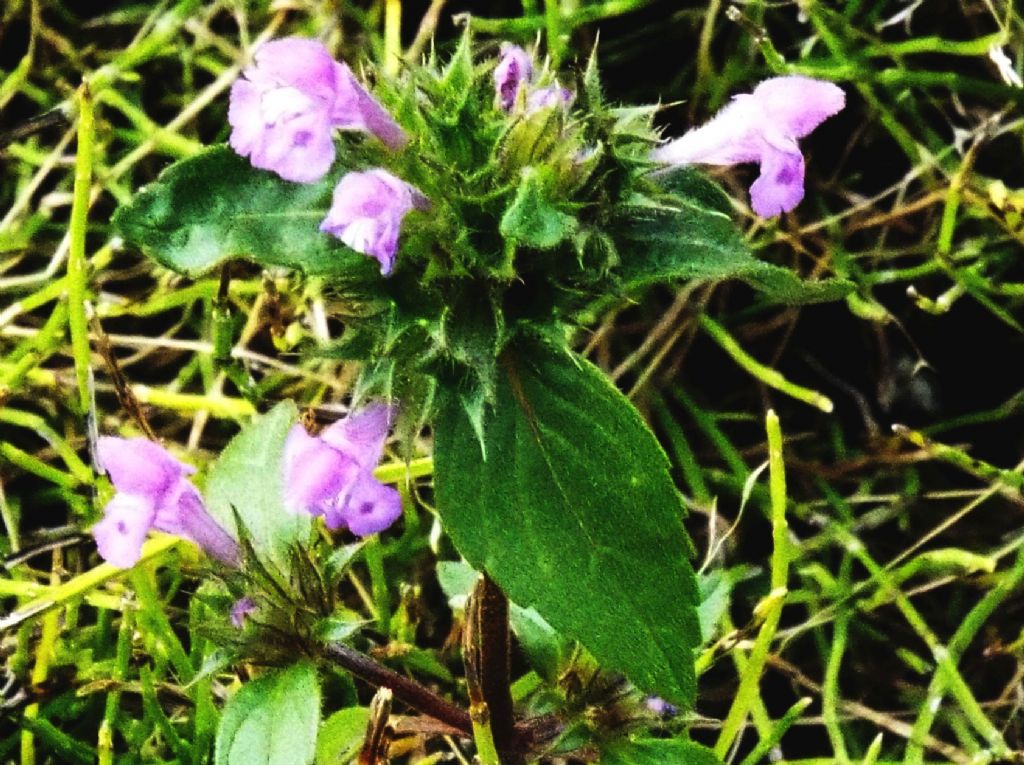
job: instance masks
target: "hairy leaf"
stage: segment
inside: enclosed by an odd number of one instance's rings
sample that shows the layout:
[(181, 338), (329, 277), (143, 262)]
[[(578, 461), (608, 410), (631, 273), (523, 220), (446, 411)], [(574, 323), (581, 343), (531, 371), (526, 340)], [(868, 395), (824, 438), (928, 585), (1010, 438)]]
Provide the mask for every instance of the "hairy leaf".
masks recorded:
[(487, 571), (515, 602), (534, 609), (558, 631), (581, 642), (605, 666), (622, 672), (641, 688), (684, 706), (692, 703), (695, 689), (693, 651), (699, 640), (696, 581), (688, 559), (691, 547), (682, 525), (683, 507), (669, 473), (669, 461), (635, 409), (595, 367), (562, 349), (537, 343), (505, 353), (495, 403), (482, 425), (487, 451), (484, 459), (476, 433), (454, 395), (448, 395), (435, 422), (435, 484), (437, 505), (446, 529), (465, 558), (478, 569)]
[(348, 248), (333, 236), (318, 231), (329, 207), (333, 188), (339, 178), (336, 170), (316, 184), (299, 184), (285, 181), (269, 171), (259, 170), (225, 146), (215, 146), (171, 166), (116, 213), (112, 222), (126, 241), (166, 267), (190, 276), (202, 275), (226, 260), (241, 258), (266, 266), (282, 266), (313, 274), (345, 276), (355, 280), (373, 280), (376, 268), (371, 259)]
[(245, 527), (254, 550), (263, 562), (275, 565), (283, 573), (290, 571), (294, 544), (308, 540), (312, 522), (310, 516), (289, 514), (283, 506), (283, 450), (288, 431), (298, 420), (298, 410), (293, 402), (285, 401), (244, 427), (225, 448), (210, 472), (205, 491), (210, 514), (229, 531), (235, 529), (236, 516)]
[(753, 256), (730, 217), (728, 200), (719, 187), (693, 170), (687, 168), (659, 177), (660, 184), (670, 194), (653, 199), (642, 200), (619, 211), (619, 219), (615, 227), (622, 262), (614, 271), (628, 288), (673, 280), (696, 279), (716, 280), (740, 278), (775, 301), (793, 304), (830, 301), (842, 298), (853, 289), (853, 284), (845, 279), (803, 280), (788, 269), (758, 260)]
[(215, 744), (215, 765), (307, 765), (313, 762), (320, 715), (320, 690), (315, 668), (309, 661), (301, 661), (285, 669), (276, 671), (244, 685), (226, 704), (221, 717)]

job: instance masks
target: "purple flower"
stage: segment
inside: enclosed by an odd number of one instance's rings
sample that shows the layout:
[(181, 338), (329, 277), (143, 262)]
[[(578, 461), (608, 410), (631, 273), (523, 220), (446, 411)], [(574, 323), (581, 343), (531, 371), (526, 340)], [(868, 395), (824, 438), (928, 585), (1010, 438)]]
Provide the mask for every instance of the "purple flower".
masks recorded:
[(792, 210), (804, 196), (804, 160), (796, 140), (809, 134), (823, 121), (841, 110), (846, 102), (844, 92), (834, 84), (800, 76), (771, 78), (758, 85), (752, 93), (738, 95), (708, 123), (657, 149), (652, 154), (652, 159), (669, 164), (694, 164), (728, 165), (751, 162), (760, 163), (760, 175), (751, 187), (752, 207), (759, 216), (770, 217)]
[(527, 113), (535, 112), (545, 108), (558, 107), (568, 108), (574, 101), (575, 95), (571, 90), (556, 84), (556, 85), (539, 88), (530, 94), (527, 101)]
[(412, 208), (426, 209), (428, 202), (418, 190), (384, 170), (378, 168), (363, 172), (350, 172), (343, 177), (334, 190), (331, 208), (320, 226), (320, 230), (336, 236), (355, 251), (374, 257), (380, 262), (382, 274), (387, 275), (392, 270), (397, 249), (399, 233), (403, 218)]
[(500, 50), (501, 58), (493, 73), (497, 98), (500, 107), (505, 111), (511, 111), (515, 105), (520, 89), (531, 80), (533, 72), (532, 60), (528, 53), (521, 47), (510, 43), (502, 43)]
[(230, 611), (229, 618), (232, 624), (236, 629), (240, 629), (244, 626), (245, 620), (259, 609), (256, 603), (251, 597), (243, 597), (235, 602)]
[(187, 479), (196, 469), (178, 461), (158, 444), (143, 438), (127, 439), (103, 436), (98, 443), (98, 461), (110, 478), (117, 492), (104, 509), (104, 518), (92, 528), (101, 557), (119, 568), (129, 568), (139, 560), (146, 535), (151, 528), (190, 539), (215, 558), (228, 565), (238, 566), (240, 554), (236, 541), (209, 516), (199, 492)]
[(373, 404), (327, 427), (318, 437), (310, 436), (301, 424), (293, 427), (286, 442), (284, 454), (285, 488), (285, 508), (294, 513), (302, 512), (324, 517), (326, 525), (333, 530), (345, 526), (353, 533), (360, 536), (381, 532), (392, 524), (401, 514), (400, 496), (396, 489), (380, 483), (373, 475), (373, 470), (381, 458), (385, 441), (394, 415), (393, 407), (382, 404)]
[(392, 149), (400, 148), (407, 140), (404, 131), (359, 83), (347, 65), (335, 61), (320, 42), (302, 38), (287, 38), (265, 43), (255, 53), (254, 62), (231, 87), (228, 118), (232, 128), (229, 143), (236, 152), (249, 158), (255, 167), (272, 171), (289, 181), (314, 182), (326, 174), (336, 157), (332, 132), (334, 128), (359, 130), (372, 133)]

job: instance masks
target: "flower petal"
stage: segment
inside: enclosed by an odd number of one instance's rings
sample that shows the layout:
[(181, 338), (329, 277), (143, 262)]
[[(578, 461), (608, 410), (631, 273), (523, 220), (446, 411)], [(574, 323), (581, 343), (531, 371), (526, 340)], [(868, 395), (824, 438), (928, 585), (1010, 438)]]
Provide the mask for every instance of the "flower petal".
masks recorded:
[(209, 555), (228, 566), (236, 567), (240, 565), (241, 555), (238, 544), (209, 514), (201, 496), (196, 488), (182, 478), (177, 486), (173, 496), (169, 496), (167, 501), (158, 506), (152, 525), (158, 530), (177, 535), (193, 541)]
[(99, 437), (97, 445), (97, 459), (100, 465), (108, 474), (117, 491), (139, 495), (155, 505), (159, 504), (163, 496), (184, 476), (194, 473), (195, 468), (177, 460), (159, 444), (144, 438)]
[(762, 217), (771, 217), (792, 210), (804, 197), (804, 159), (794, 142), (791, 149), (785, 150), (771, 146), (767, 148), (762, 158), (760, 167), (761, 173), (750, 189), (752, 206), (755, 212)]
[(125, 493), (118, 493), (105, 506), (103, 519), (92, 528), (92, 534), (96, 541), (100, 555), (107, 562), (119, 568), (130, 568), (140, 559), (142, 545), (157, 513), (154, 504), (146, 497)]
[(330, 504), (353, 483), (359, 470), (358, 464), (350, 457), (321, 439), (310, 436), (302, 425), (294, 425), (286, 441), (284, 453), (284, 504), (287, 511), (294, 513), (304, 512), (314, 515), (321, 515)]
[(832, 83), (801, 76), (772, 77), (756, 87), (751, 96), (757, 101), (767, 118), (766, 124), (778, 132), (795, 139), (805, 137), (825, 120), (842, 110), (845, 104), (845, 95), (843, 90)]
[(393, 524), (401, 515), (401, 501), (399, 492), (394, 488), (383, 484), (376, 480), (370, 472), (364, 472), (354, 485), (346, 501), (331, 509), (325, 518), (328, 527), (334, 529), (346, 525), (352, 533), (362, 536), (381, 532)]
[(286, 180), (301, 183), (310, 183), (320, 180), (329, 170), (334, 161), (336, 153), (331, 127), (325, 109), (305, 108), (301, 105), (307, 102), (300, 92), (292, 88), (280, 88), (262, 94), (263, 129), (260, 141), (248, 155), (253, 166), (274, 172)]
[(354, 250), (373, 257), (381, 264), (381, 274), (388, 275), (392, 270), (397, 250), (399, 231), (405, 215), (416, 206), (422, 195), (412, 187), (383, 169), (378, 168), (363, 172), (350, 172), (343, 177), (334, 190), (331, 207), (319, 228), (337, 237)]
[(501, 108), (506, 111), (510, 111), (515, 105), (520, 90), (532, 77), (533, 71), (532, 60), (528, 53), (521, 47), (510, 43), (502, 43), (500, 50), (501, 58), (493, 72), (497, 99)]
[(761, 133), (764, 117), (759, 103), (746, 93), (736, 97), (709, 122), (702, 126), (689, 131), (682, 136), (653, 151), (651, 155), (653, 160), (670, 164), (696, 164), (729, 165), (760, 160), (763, 143)]
[(385, 442), (396, 413), (396, 407), (378, 402), (369, 405), (360, 410), (351, 412), (344, 418), (334, 423), (323, 431), (320, 438), (356, 462), (363, 471), (372, 470), (381, 459)]
[(336, 71), (337, 93), (330, 114), (332, 124), (338, 128), (363, 130), (374, 135), (392, 150), (398, 150), (408, 142), (408, 136), (391, 115), (358, 81), (348, 66), (343, 63), (335, 62)]
[(320, 41), (299, 37), (289, 37), (264, 43), (254, 53), (254, 65), (243, 73), (263, 91), (285, 84), (300, 90), (329, 107), (333, 101), (338, 88), (336, 62), (326, 47)]

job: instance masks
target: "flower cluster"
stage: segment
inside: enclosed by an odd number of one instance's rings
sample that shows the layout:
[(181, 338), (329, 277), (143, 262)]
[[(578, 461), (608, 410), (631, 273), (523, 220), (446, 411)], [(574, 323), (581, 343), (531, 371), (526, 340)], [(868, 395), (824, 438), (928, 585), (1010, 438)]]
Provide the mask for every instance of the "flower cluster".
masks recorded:
[(158, 444), (142, 438), (125, 439), (112, 437), (101, 437), (98, 442), (98, 463), (108, 474), (117, 492), (104, 509), (104, 517), (92, 530), (102, 557), (111, 564), (123, 568), (131, 567), (140, 559), (142, 545), (149, 530), (154, 529), (190, 539), (212, 556), (227, 565), (238, 566), (240, 554), (238, 544), (208, 513), (200, 493), (187, 479), (196, 469), (177, 460)]
[[(322, 43), (302, 38), (288, 38), (264, 44), (255, 52), (254, 63), (231, 88), (228, 119), (232, 129), (228, 144), (257, 168), (269, 170), (290, 181), (309, 183), (319, 181), (328, 173), (336, 157), (333, 129), (358, 130), (374, 135), (391, 150), (400, 150), (409, 140), (403, 129), (357, 80), (348, 66), (333, 59)], [(406, 213), (421, 204), (422, 194), (381, 168), (369, 173), (346, 175), (336, 187), (332, 208), (320, 226), (357, 251), (377, 258), (385, 275), (390, 272), (397, 247), (398, 229)]]
[[(117, 492), (104, 509), (104, 517), (91, 529), (102, 558), (117, 567), (128, 568), (138, 562), (147, 533), (152, 529), (188, 538), (214, 558), (227, 566), (238, 567), (241, 556), (238, 542), (211, 517), (197, 488), (187, 479), (196, 469), (179, 461), (158, 444), (143, 438), (100, 437), (97, 458)], [(347, 528), (359, 537), (385, 530), (402, 514), (398, 491), (374, 479), (373, 470), (381, 458), (394, 408), (376, 403), (335, 423), (316, 438), (309, 436), (301, 425), (294, 426), (286, 441), (281, 469), (284, 481), (283, 504), (287, 511), (323, 516), (331, 529)], [(241, 602), (231, 618), (239, 622), (253, 609)]]
[[(357, 130), (376, 136), (390, 151), (401, 151), (410, 138), (380, 103), (360, 84), (348, 66), (333, 59), (323, 44), (310, 39), (288, 38), (263, 44), (255, 53), (254, 62), (232, 86), (229, 111), (230, 145), (256, 167), (269, 170), (290, 181), (312, 183), (324, 178), (335, 160), (334, 129)], [(748, 94), (739, 95), (711, 121), (652, 151), (650, 160), (667, 165), (760, 163), (760, 175), (751, 187), (752, 206), (759, 215), (770, 217), (792, 210), (803, 197), (804, 159), (796, 142), (844, 106), (844, 94), (837, 86), (805, 77), (793, 76), (768, 79)], [(431, 209), (427, 200), (418, 189), (381, 167), (344, 174), (334, 191), (330, 210), (319, 227), (353, 249), (376, 259), (385, 277), (394, 269), (401, 225), (409, 211)], [(494, 99), (498, 111), (513, 115), (530, 115), (549, 108), (572, 106), (576, 94), (556, 82), (542, 86), (535, 84), (535, 61), (524, 48), (505, 42), (493, 71)]]

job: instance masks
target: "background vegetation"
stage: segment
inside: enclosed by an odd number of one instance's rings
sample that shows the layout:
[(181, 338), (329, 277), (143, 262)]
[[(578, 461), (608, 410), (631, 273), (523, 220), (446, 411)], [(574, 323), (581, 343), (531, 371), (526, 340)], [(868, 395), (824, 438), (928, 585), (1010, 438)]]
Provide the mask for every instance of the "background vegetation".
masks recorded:
[[(714, 742), (746, 669), (754, 607), (768, 591), (770, 537), (764, 411), (774, 407), (784, 428), (790, 527), (796, 545), (789, 599), (751, 703), (753, 729), (736, 739), (735, 760), (833, 761), (978, 762), (1024, 750), (1022, 634), (1024, 415), (1024, 266), (1024, 10), (1008, 0), (689, 3), (649, 0), (400, 3), (385, 4), (304, 0), (79, 4), (57, 0), (8, 0), (0, 15), (0, 427), (0, 505), (4, 551), (0, 759), (19, 762), (208, 761), (220, 703), (249, 670), (218, 668), (204, 600), (193, 597), (202, 565), (185, 547), (165, 543), (128, 576), (101, 566), (85, 530), (102, 507), (85, 450), (86, 427), (123, 434), (139, 431), (128, 390), (159, 437), (187, 449), (198, 465), (214, 456), (254, 410), (290, 395), (327, 419), (346, 396), (354, 370), (304, 354), (312, 340), (338, 336), (329, 295), (280, 275), (237, 268), (230, 286), (232, 359), (257, 378), (256, 405), (233, 385), (237, 370), (214, 354), (216, 279), (182, 280), (120, 245), (107, 226), (112, 211), (170, 162), (226, 137), (226, 92), (256, 41), (290, 33), (322, 37), (350, 62), (419, 56), (434, 33), (441, 49), (457, 35), (456, 14), (470, 13), (482, 39), (540, 42), (565, 73), (576, 73), (595, 42), (611, 96), (625, 103), (663, 100), (665, 132), (676, 135), (773, 72), (798, 72), (836, 81), (847, 91), (848, 107), (808, 139), (808, 196), (794, 213), (766, 223), (745, 207), (752, 167), (714, 173), (736, 198), (736, 212), (760, 256), (810, 275), (847, 275), (859, 288), (845, 303), (794, 308), (767, 305), (742, 284), (690, 284), (612, 308), (577, 341), (646, 414), (676, 465), (697, 547), (716, 630), (704, 657), (699, 708), (684, 720), (698, 740)], [(384, 543), (374, 572), (359, 564), (347, 582), (350, 604), (378, 625), (378, 655), (457, 698), (462, 692), (450, 634), (457, 623), (438, 584), (434, 560), (453, 557), (423, 506), (420, 526)], [(76, 128), (60, 112), (85, 74), (99, 78), (93, 186), (89, 199), (72, 204)], [(96, 410), (86, 413), (77, 397), (71, 338), (68, 298), (89, 300)], [(458, 756), (455, 742), (410, 740), (409, 762)], [(330, 713), (368, 695), (341, 675), (327, 697)], [(811, 701), (780, 742), (771, 742), (772, 723), (805, 696)], [(947, 688), (936, 661), (956, 664), (964, 685)], [(88, 276), (65, 266), (77, 246), (88, 259)]]

